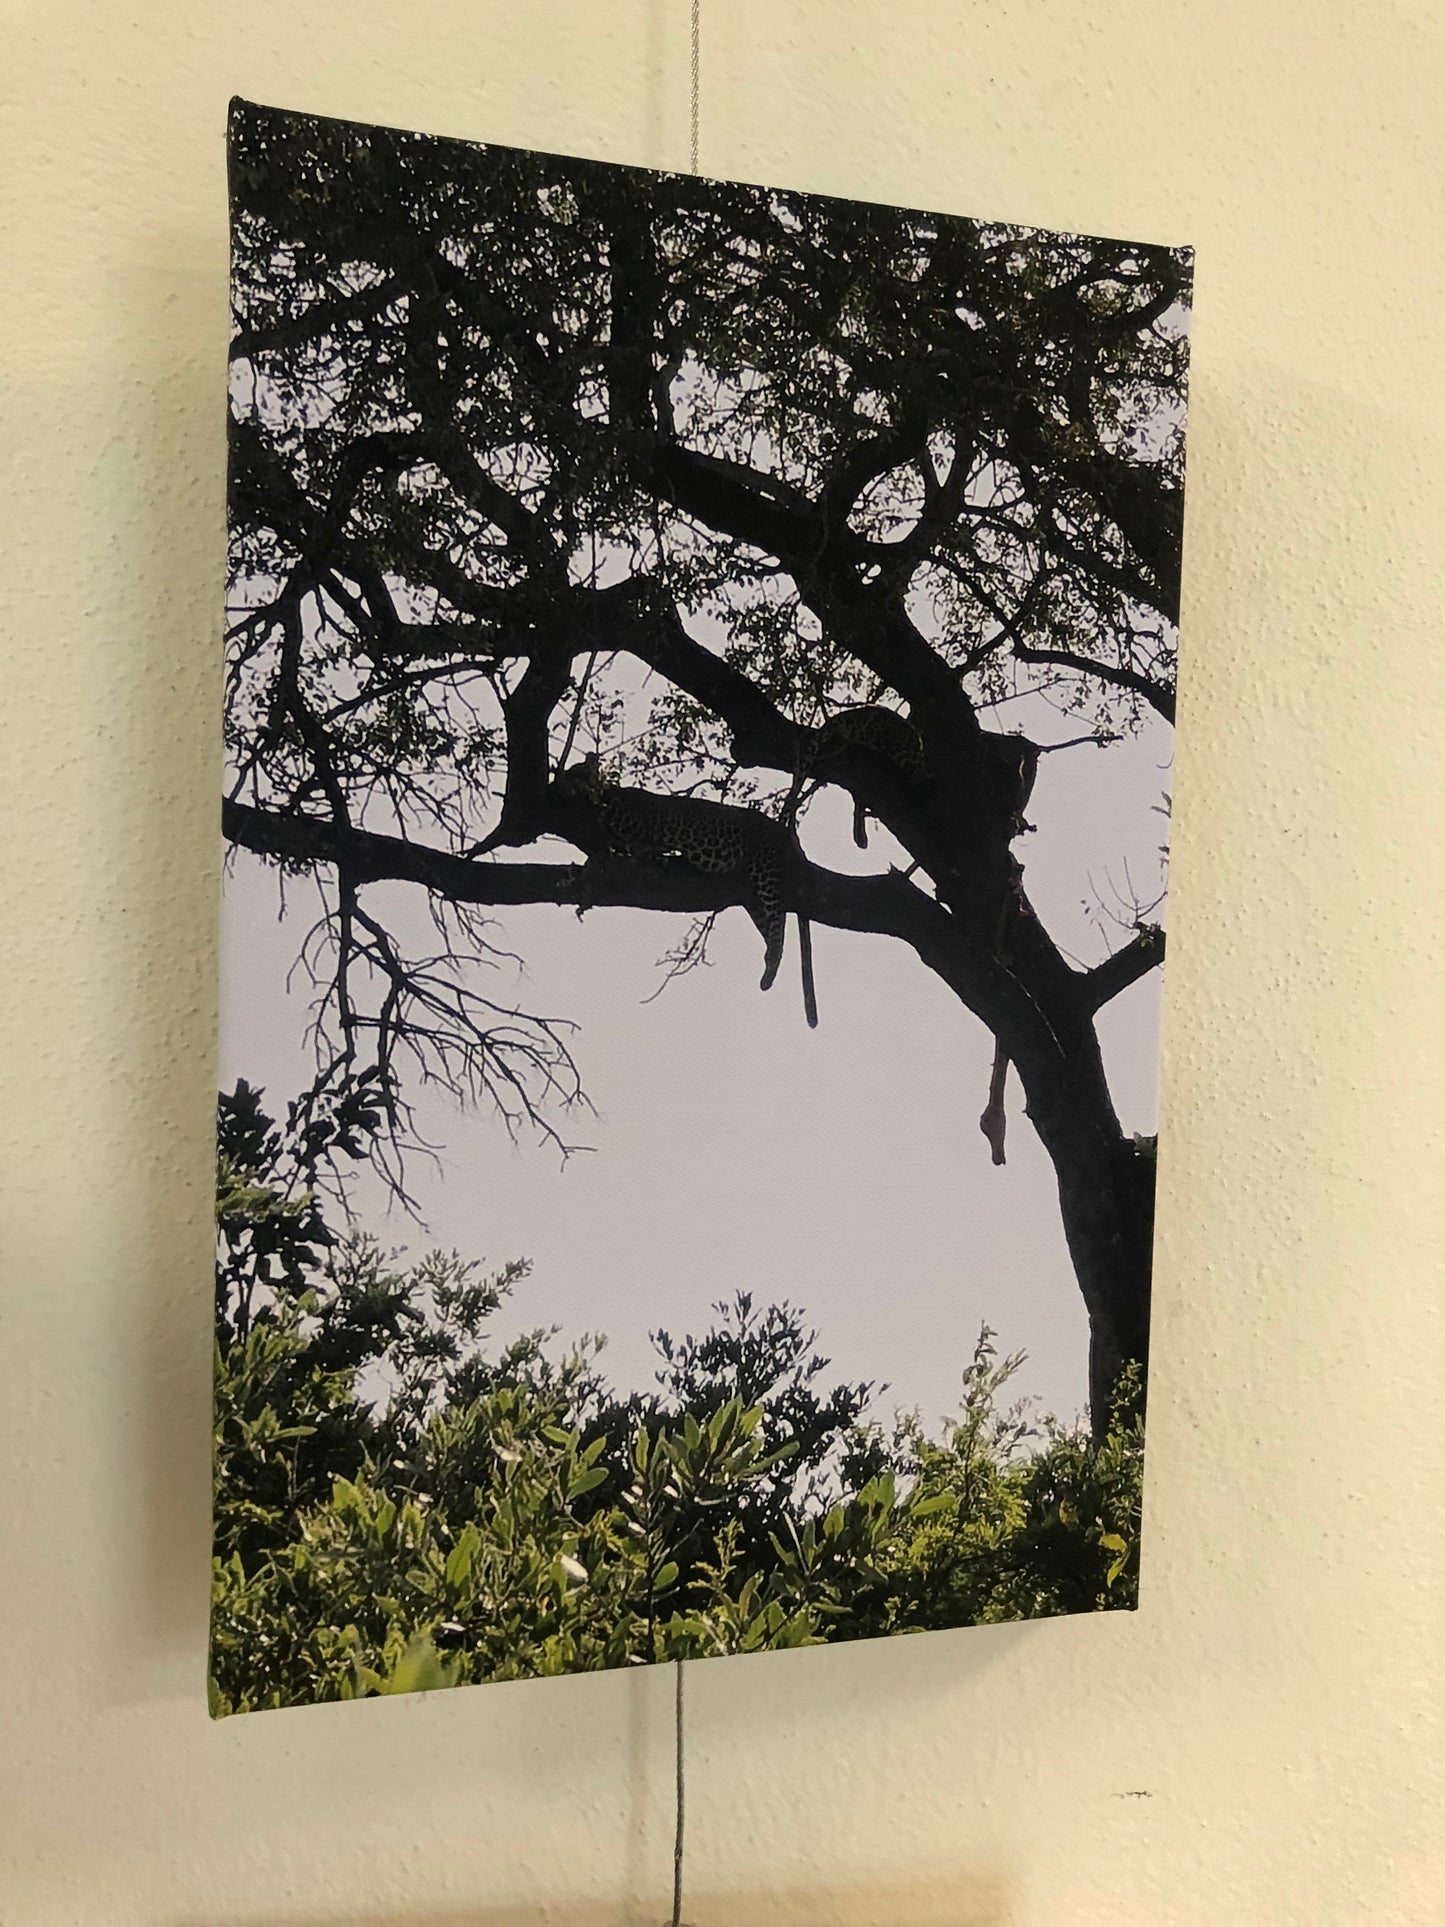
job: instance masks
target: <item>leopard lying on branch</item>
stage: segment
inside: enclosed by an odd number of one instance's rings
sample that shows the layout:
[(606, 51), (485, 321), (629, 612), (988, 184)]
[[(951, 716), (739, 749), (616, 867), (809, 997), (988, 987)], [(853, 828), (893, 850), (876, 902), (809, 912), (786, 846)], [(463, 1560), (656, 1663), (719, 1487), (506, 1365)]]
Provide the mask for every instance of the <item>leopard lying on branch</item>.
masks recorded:
[[(700, 798), (659, 794), (606, 781), (595, 753), (559, 773), (552, 788), (564, 798), (583, 803), (595, 818), (611, 854), (641, 860), (678, 860), (708, 875), (741, 875), (744, 888), (744, 905), (764, 940), (765, 958), (760, 987), (766, 992), (776, 979), (783, 955), (787, 916), (787, 881), (802, 858), (792, 831), (757, 811)], [(810, 1028), (818, 1024), (809, 921), (800, 911), (798, 919), (804, 1010)]]
[[(912, 723), (896, 711), (877, 705), (866, 705), (834, 712), (817, 730), (805, 733), (800, 739), (798, 759), (791, 788), (784, 807), (783, 822), (792, 824), (805, 782), (827, 781), (840, 753), (860, 747), (911, 777), (924, 769), (922, 742)], [(858, 848), (868, 848), (867, 807), (855, 797), (853, 804), (853, 837)]]

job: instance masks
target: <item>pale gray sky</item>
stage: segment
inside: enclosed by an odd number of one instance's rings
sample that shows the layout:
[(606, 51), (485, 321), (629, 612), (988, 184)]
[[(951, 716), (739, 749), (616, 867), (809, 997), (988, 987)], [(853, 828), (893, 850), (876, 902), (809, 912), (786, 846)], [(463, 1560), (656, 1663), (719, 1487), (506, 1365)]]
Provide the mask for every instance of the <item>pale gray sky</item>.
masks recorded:
[[(1010, 1075), (1008, 1166), (996, 1170), (977, 1124), (987, 1093), (992, 1039), (909, 953), (886, 939), (815, 930), (820, 1029), (804, 1026), (794, 925), (777, 985), (760, 994), (761, 940), (741, 909), (720, 920), (712, 967), (673, 984), (655, 1002), (656, 960), (682, 933), (684, 921), (643, 911), (536, 908), (501, 913), (526, 974), (489, 983), (489, 993), (580, 1024), (573, 1046), (598, 1115), (572, 1127), (595, 1150), (565, 1163), (544, 1144), (511, 1146), (497, 1118), (427, 1097), (418, 1108), (424, 1133), (446, 1147), (439, 1175), (418, 1161), (412, 1174), (426, 1229), (388, 1208), (375, 1180), (357, 1186), (358, 1217), (391, 1245), (453, 1247), (494, 1264), (525, 1254), (535, 1270), (496, 1328), (500, 1334), (550, 1324), (609, 1335), (602, 1366), (622, 1389), (653, 1383), (649, 1327), (702, 1331), (712, 1301), (745, 1286), (762, 1302), (787, 1297), (806, 1308), (839, 1377), (888, 1380), (883, 1407), (918, 1406), (930, 1423), (958, 1406), (959, 1379), (982, 1320), (996, 1328), (1000, 1348), (1030, 1353), (1017, 1385), (1069, 1416), (1086, 1400), (1086, 1322), (1063, 1244), (1052, 1169), (1022, 1115), (1016, 1076)], [(1154, 810), (1170, 787), (1168, 729), (1154, 724), (1135, 740), (1044, 757), (1028, 814), (1038, 830), (1017, 843), (1030, 895), (1056, 939), (1080, 962), (1095, 962), (1107, 948), (1089, 913), (1096, 898), (1153, 897), (1168, 823)], [(315, 900), (291, 884), (292, 912), (279, 923), (275, 874), (241, 852), (226, 886), (221, 1078), (263, 1084), (277, 1109), (306, 1081), (305, 1001), (285, 983)], [(1101, 1013), (1101, 1033), (1117, 1107), (1127, 1130), (1155, 1130), (1159, 972)], [(807, 818), (808, 853), (839, 868), (886, 864), (886, 838), (865, 855), (853, 850), (843, 807)], [(1005, 710), (1008, 723), (1047, 743), (1078, 729), (1033, 697)], [(376, 896), (404, 936), (424, 926), (417, 893), (392, 885)]]

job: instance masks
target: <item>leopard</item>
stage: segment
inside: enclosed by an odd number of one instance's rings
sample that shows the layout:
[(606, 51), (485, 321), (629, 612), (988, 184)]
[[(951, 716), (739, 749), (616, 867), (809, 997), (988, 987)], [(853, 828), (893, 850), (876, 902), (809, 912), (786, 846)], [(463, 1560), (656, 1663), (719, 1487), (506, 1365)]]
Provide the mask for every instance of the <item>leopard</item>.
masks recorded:
[(906, 773), (915, 774), (923, 769), (925, 760), (922, 741), (913, 723), (897, 711), (881, 705), (863, 705), (838, 711), (826, 719), (814, 738), (813, 761), (825, 760), (843, 746), (861, 746), (890, 761)]
[[(803, 739), (784, 818), (790, 821), (805, 780), (827, 780), (828, 769), (841, 751), (859, 748), (889, 763), (906, 775), (915, 776), (925, 771), (923, 743), (914, 725), (898, 711), (871, 703), (837, 711)], [(853, 804), (853, 841), (860, 850), (868, 848), (867, 809), (855, 796)]]
[[(791, 829), (753, 810), (701, 798), (660, 794), (607, 781), (597, 754), (589, 754), (560, 773), (554, 786), (564, 796), (584, 800), (604, 833), (609, 854), (644, 860), (678, 860), (707, 875), (742, 875), (745, 907), (763, 939), (765, 955), (760, 988), (767, 992), (776, 980), (783, 956), (787, 919), (787, 878), (802, 856)], [(799, 911), (797, 915), (805, 1018), (810, 1028), (818, 1027), (810, 921)]]

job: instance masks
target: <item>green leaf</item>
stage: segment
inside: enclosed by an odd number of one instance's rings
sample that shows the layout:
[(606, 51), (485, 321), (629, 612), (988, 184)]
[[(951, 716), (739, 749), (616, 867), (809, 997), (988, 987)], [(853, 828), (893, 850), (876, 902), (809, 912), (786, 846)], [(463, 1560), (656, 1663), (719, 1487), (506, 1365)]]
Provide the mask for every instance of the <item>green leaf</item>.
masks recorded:
[(603, 1483), (611, 1476), (610, 1468), (603, 1466), (583, 1470), (576, 1474), (568, 1484), (567, 1495), (569, 1502), (596, 1488)]
[(1112, 1588), (1124, 1571), (1129, 1562), (1132, 1548), (1120, 1535), (1110, 1532), (1101, 1532), (1100, 1543), (1105, 1549), (1115, 1552), (1116, 1556), (1111, 1563), (1105, 1575), (1105, 1588)]
[(459, 1592), (466, 1584), (470, 1576), (476, 1556), (481, 1544), (481, 1537), (474, 1521), (468, 1521), (457, 1541), (446, 1559), (444, 1570), (444, 1580), (448, 1590), (454, 1593)]
[(428, 1635), (414, 1635), (386, 1678), (378, 1682), (375, 1691), (384, 1694), (397, 1694), (444, 1689), (456, 1684), (455, 1669), (442, 1662)]
[(919, 1518), (931, 1516), (946, 1510), (957, 1510), (959, 1502), (957, 1494), (943, 1492), (929, 1495), (913, 1500), (909, 1508), (913, 1516)]

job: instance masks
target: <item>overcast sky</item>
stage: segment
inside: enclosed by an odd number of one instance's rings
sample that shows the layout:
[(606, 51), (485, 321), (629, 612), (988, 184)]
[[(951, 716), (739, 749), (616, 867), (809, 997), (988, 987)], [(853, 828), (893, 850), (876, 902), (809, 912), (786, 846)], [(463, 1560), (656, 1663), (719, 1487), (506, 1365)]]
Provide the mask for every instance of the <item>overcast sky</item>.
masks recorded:
[[(983, 1320), (1030, 1359), (1016, 1384), (1067, 1417), (1086, 1400), (1086, 1322), (1064, 1247), (1052, 1169), (1022, 1115), (1016, 1073), (1009, 1076), (1008, 1166), (996, 1169), (978, 1127), (992, 1061), (992, 1039), (910, 952), (882, 937), (814, 930), (820, 1026), (810, 1033), (803, 1018), (794, 921), (777, 984), (760, 994), (761, 938), (740, 908), (720, 919), (712, 967), (675, 982), (654, 1002), (658, 959), (686, 926), (655, 912), (534, 908), (502, 912), (502, 929), (525, 969), (489, 983), (488, 994), (579, 1023), (574, 1049), (597, 1114), (569, 1128), (595, 1149), (564, 1163), (544, 1144), (511, 1145), (497, 1118), (428, 1098), (418, 1111), (424, 1132), (445, 1147), (440, 1174), (418, 1160), (411, 1175), (425, 1227), (391, 1208), (374, 1179), (356, 1188), (357, 1220), (415, 1255), (436, 1244), (497, 1264), (523, 1255), (534, 1273), (494, 1328), (500, 1336), (544, 1324), (608, 1334), (603, 1366), (619, 1388), (651, 1386), (655, 1367), (648, 1329), (701, 1332), (713, 1301), (746, 1286), (763, 1302), (786, 1297), (805, 1308), (839, 1377), (887, 1380), (880, 1410), (917, 1406), (930, 1423), (957, 1408), (960, 1376)], [(1137, 740), (1044, 756), (1028, 816), (1038, 829), (1016, 844), (1030, 896), (1054, 936), (1081, 963), (1097, 961), (1107, 946), (1090, 913), (1099, 899), (1154, 895), (1167, 822), (1156, 810), (1170, 786), (1168, 729), (1152, 724)], [(274, 872), (239, 852), (226, 885), (221, 1080), (264, 1085), (276, 1111), (306, 1082), (305, 1000), (285, 985), (315, 900), (293, 882), (283, 921)], [(1100, 1031), (1117, 1107), (1126, 1130), (1155, 1130), (1159, 972), (1101, 1012)], [(835, 795), (806, 819), (808, 854), (841, 868), (883, 867), (888, 840), (854, 851), (847, 809)], [(1078, 726), (1032, 698), (1003, 715), (1044, 743), (1075, 735)], [(394, 884), (373, 895), (403, 937), (425, 929), (416, 892)]]

